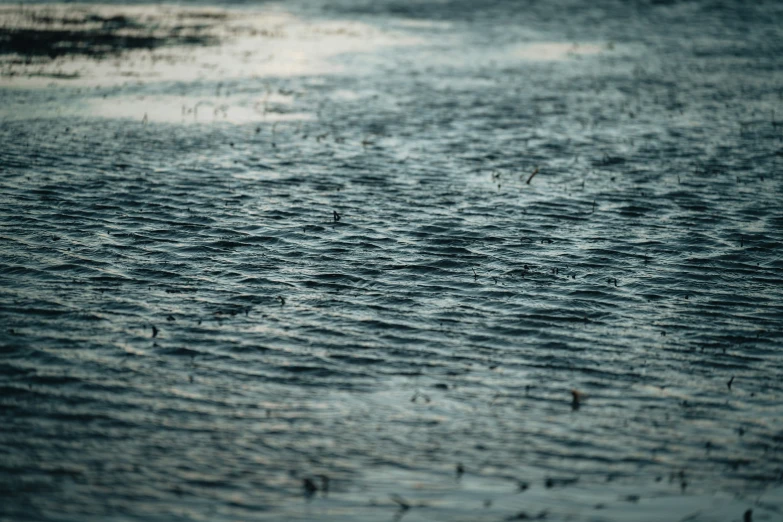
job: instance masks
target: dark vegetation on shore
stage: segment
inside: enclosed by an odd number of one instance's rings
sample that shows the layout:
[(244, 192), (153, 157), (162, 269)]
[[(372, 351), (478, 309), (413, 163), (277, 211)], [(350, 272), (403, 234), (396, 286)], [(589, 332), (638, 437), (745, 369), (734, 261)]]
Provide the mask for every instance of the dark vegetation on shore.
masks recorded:
[(167, 24), (150, 17), (96, 12), (89, 10), (53, 10), (49, 12), (38, 10), (26, 11), (17, 7), (16, 11), (6, 11), (0, 30), (0, 55), (16, 55), (15, 63), (30, 63), (34, 60), (53, 59), (73, 55), (85, 56), (99, 59), (118, 55), (128, 50), (154, 50), (165, 46), (186, 45), (210, 45), (218, 42), (217, 36), (209, 33), (216, 22), (224, 20), (228, 16), (224, 13), (197, 12), (176, 14)]

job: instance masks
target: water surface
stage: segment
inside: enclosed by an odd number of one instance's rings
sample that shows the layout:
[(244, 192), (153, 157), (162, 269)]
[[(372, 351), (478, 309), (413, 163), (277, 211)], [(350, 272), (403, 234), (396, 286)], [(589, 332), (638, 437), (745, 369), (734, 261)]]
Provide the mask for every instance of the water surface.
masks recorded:
[[(462, 2), (396, 2), (389, 0), (190, 7), (6, 7), (2, 26), (44, 30), (43, 15), (113, 38), (120, 15), (124, 29), (155, 43), (143, 48), (26, 57), (3, 50), (0, 71), (0, 483), (2, 520), (522, 520), (740, 520), (749, 507), (758, 521), (783, 517), (783, 276), (783, 61), (783, 12), (777, 2)], [(302, 487), (307, 477), (320, 489), (310, 498)]]

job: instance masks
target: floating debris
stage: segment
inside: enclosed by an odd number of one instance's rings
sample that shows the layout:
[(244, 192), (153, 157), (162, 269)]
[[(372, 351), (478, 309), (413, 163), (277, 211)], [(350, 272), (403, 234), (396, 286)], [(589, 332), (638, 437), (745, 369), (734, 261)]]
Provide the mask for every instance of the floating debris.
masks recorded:
[(548, 511), (544, 510), (535, 515), (529, 515), (524, 511), (508, 517), (504, 520), (510, 521), (523, 520), (542, 520), (546, 519), (548, 515)]
[(548, 490), (554, 487), (561, 487), (565, 486), (572, 485), (578, 482), (578, 477), (562, 478), (553, 478), (549, 477), (545, 479), (545, 486)]

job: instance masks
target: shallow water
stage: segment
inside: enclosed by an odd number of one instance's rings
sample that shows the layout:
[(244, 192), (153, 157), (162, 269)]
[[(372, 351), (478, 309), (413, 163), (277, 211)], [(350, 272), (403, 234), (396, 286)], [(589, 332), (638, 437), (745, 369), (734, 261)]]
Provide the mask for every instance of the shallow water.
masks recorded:
[[(135, 51), (122, 60), (75, 57), (34, 65), (7, 65), (0, 90), (0, 483), (2, 520), (498, 520), (545, 515), (549, 520), (738, 520), (752, 507), (757, 520), (778, 520), (783, 512), (783, 256), (783, 10), (776, 2), (529, 3), (431, 2), (412, 4), (390, 1), (235, 5), (212, 29), (222, 44)], [(305, 497), (303, 478), (329, 476), (329, 490)], [(172, 8), (153, 8), (150, 19), (173, 20)], [(575, 409), (571, 389), (585, 397)]]

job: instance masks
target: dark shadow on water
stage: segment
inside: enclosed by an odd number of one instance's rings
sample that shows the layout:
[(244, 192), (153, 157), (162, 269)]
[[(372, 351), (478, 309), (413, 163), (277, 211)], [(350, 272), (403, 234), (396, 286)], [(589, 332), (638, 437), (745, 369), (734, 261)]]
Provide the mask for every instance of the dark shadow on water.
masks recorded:
[(214, 22), (222, 21), (222, 13), (190, 13), (185, 20), (181, 14), (175, 23), (162, 26), (152, 17), (141, 18), (123, 15), (106, 16), (90, 12), (67, 13), (58, 11), (49, 14), (33, 13), (23, 16), (15, 23), (6, 24), (0, 28), (0, 55), (17, 54), (25, 61), (47, 57), (53, 59), (70, 55), (77, 55), (101, 58), (119, 54), (125, 51), (143, 49), (152, 50), (165, 46), (185, 45), (192, 46), (217, 44), (217, 38), (207, 33)]

